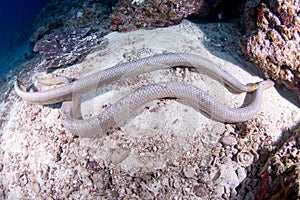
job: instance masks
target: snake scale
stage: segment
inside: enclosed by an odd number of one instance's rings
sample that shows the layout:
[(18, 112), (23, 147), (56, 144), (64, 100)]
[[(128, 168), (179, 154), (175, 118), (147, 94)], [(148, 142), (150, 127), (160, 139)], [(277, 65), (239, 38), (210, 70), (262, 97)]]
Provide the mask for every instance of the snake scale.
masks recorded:
[[(220, 67), (207, 59), (198, 55), (187, 53), (166, 53), (140, 59), (135, 61), (126, 62), (82, 78), (73, 82), (64, 84), (56, 88), (44, 91), (32, 92), (27, 92), (22, 89), (22, 84), (18, 79), (15, 83), (15, 92), (24, 100), (31, 103), (46, 105), (62, 102), (61, 114), (62, 124), (74, 134), (84, 137), (92, 137), (104, 133), (108, 130), (129, 117), (140, 107), (152, 100), (163, 98), (175, 98), (182, 99), (190, 105), (205, 112), (218, 120), (223, 122), (234, 123), (246, 121), (252, 118), (258, 113), (262, 100), (262, 94), (264, 90), (273, 86), (275, 84), (270, 80), (266, 80), (259, 83), (251, 83), (244, 85)], [(209, 75), (228, 86), (233, 90), (237, 92), (255, 92), (253, 100), (248, 106), (241, 108), (232, 108), (223, 104), (209, 94), (190, 84), (173, 82), (164, 82), (147, 85), (140, 88), (106, 108), (106, 110), (96, 116), (86, 119), (77, 119), (72, 116), (72, 110), (73, 106), (72, 99), (72, 95), (84, 94), (89, 92), (96, 88), (102, 87), (144, 73), (176, 66), (183, 66), (196, 68), (198, 70)]]

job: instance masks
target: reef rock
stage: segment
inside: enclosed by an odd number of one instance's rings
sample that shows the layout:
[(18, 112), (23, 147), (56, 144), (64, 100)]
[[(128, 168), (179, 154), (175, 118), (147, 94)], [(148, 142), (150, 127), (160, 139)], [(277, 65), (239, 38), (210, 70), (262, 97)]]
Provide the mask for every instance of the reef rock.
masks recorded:
[(45, 60), (46, 61), (42, 64), (43, 68), (49, 69), (50, 68), (56, 68), (72, 64), (82, 58), (88, 53), (96, 47), (96, 45), (100, 43), (100, 38), (99, 40), (97, 34), (91, 32), (89, 28), (82, 28), (84, 29), (79, 29), (75, 31), (65, 33), (65, 32), (57, 30), (50, 34), (45, 35), (41, 40), (37, 41), (35, 45), (33, 50), (42, 54)]
[(245, 7), (244, 20), (244, 30), (245, 34), (241, 41), (242, 50), (248, 59), (253, 62), (261, 68), (267, 78), (272, 78), (279, 84), (283, 84), (288, 88), (296, 92), (296, 93), (300, 100), (300, 8), (298, 0), (277, 0), (273, 1), (269, 0), (248, 0)]
[(103, 35), (107, 34), (110, 30), (109, 14), (116, 1), (101, 0), (89, 1), (75, 0), (69, 1), (49, 0), (47, 4), (39, 14), (36, 19), (34, 26), (35, 30), (31, 36), (30, 40), (34, 47), (34, 52), (42, 54), (44, 58), (44, 62), (42, 64), (42, 68), (55, 68), (72, 64), (77, 61), (82, 60), (86, 54), (93, 50), (102, 40)]
[(255, 199), (259, 200), (262, 199), (269, 199), (273, 200), (282, 199), (282, 200), (287, 199), (291, 200), (294, 199), (300, 199), (300, 127), (298, 130), (294, 131), (292, 135), (279, 149), (274, 156), (270, 157), (265, 166), (263, 170), (260, 174), (260, 180), (259, 185), (256, 191)]
[(230, 0), (184, 0), (186, 1), (178, 0), (121, 0), (117, 7), (114, 11), (110, 16), (112, 28), (113, 30), (122, 31), (122, 32), (135, 30), (139, 28), (162, 27), (179, 24), (183, 19), (192, 14), (202, 17), (207, 16), (212, 9), (222, 10), (222, 7), (225, 8), (225, 5), (236, 5), (237, 3)]

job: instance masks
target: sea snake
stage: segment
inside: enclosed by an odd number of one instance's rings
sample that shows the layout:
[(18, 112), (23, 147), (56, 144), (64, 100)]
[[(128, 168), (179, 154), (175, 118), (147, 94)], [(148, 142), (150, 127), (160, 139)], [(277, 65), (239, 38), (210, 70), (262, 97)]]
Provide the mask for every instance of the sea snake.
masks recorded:
[[(260, 83), (251, 83), (244, 85), (220, 67), (207, 59), (198, 55), (186, 53), (166, 53), (140, 59), (135, 61), (123, 63), (88, 76), (82, 78), (76, 81), (62, 85), (56, 88), (45, 91), (33, 92), (28, 92), (21, 89), (22, 83), (18, 79), (15, 83), (15, 91), (25, 101), (38, 104), (50, 104), (63, 102), (61, 111), (62, 117), (62, 124), (76, 135), (84, 137), (91, 137), (107, 131), (110, 128), (129, 117), (135, 110), (151, 100), (162, 98), (177, 98), (185, 100), (193, 106), (202, 110), (218, 120), (231, 123), (246, 121), (254, 117), (259, 110), (262, 99), (262, 91), (274, 85), (271, 80), (267, 80)], [(85, 94), (97, 88), (148, 72), (176, 66), (182, 66), (193, 67), (207, 74), (224, 83), (237, 92), (251, 92), (255, 91), (255, 97), (251, 104), (243, 108), (231, 108), (226, 106), (207, 93), (194, 86), (185, 83), (167, 82), (158, 83), (145, 86), (139, 89), (110, 106), (103, 112), (92, 118), (81, 120), (72, 117), (72, 95)]]

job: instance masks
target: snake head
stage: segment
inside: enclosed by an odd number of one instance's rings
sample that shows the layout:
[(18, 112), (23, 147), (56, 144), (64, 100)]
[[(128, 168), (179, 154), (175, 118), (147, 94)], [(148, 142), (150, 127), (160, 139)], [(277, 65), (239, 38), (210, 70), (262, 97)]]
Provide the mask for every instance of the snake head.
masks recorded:
[(251, 89), (248, 91), (253, 91), (257, 90), (259, 86), (259, 82), (255, 83), (247, 83), (249, 84), (245, 85)]

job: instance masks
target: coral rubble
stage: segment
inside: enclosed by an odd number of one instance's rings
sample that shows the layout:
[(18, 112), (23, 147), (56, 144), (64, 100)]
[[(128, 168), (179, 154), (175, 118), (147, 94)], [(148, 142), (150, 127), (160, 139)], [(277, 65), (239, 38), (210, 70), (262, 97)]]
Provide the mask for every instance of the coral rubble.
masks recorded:
[(266, 0), (248, 0), (245, 7), (244, 22), (245, 36), (242, 38), (241, 43), (242, 50), (249, 60), (250, 60), (260, 67), (261, 67), (266, 77), (274, 79), (279, 84), (283, 84), (288, 88), (296, 92), (297, 95), (300, 99), (300, 16), (300, 5), (298, 0), (278, 0), (274, 1)]

